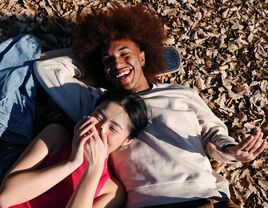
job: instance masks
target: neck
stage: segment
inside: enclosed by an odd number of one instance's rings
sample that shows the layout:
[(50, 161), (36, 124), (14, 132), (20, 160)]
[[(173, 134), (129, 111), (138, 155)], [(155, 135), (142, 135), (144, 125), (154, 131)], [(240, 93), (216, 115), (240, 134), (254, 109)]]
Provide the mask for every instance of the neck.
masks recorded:
[(146, 89), (145, 87), (144, 89), (137, 92), (136, 93), (140, 95), (144, 94), (148, 92), (153, 88), (153, 84), (151, 82)]
[(130, 90), (134, 93), (139, 93), (146, 90), (150, 87), (149, 83), (147, 81), (147, 80), (144, 82), (138, 87), (132, 90)]

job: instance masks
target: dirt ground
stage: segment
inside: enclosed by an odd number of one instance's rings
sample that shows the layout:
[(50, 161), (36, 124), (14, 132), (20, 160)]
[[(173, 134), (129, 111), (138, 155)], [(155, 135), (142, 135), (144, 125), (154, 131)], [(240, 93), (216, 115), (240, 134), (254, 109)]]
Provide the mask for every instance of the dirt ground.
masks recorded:
[[(248, 134), (256, 129), (262, 129), (268, 136), (268, 0), (238, 0), (234, 1), (224, 0), (172, 0), (154, 1), (127, 0), (118, 2), (131, 5), (141, 2), (154, 10), (163, 20), (168, 36), (166, 44), (178, 47), (182, 57), (182, 66), (180, 71), (169, 76), (160, 77), (158, 81), (183, 84), (192, 87), (198, 92), (215, 114), (223, 120), (228, 127), (232, 136), (238, 141), (242, 139), (244, 134)], [(0, 42), (21, 33), (30, 33), (42, 39), (43, 51), (69, 46), (72, 33), (72, 26), (78, 12), (91, 12), (91, 8), (107, 8), (111, 6), (110, 1), (74, 0), (37, 0), (33, 1), (27, 0), (0, 0)], [(233, 201), (242, 207), (255, 208), (268, 207), (268, 152), (267, 150), (251, 163), (239, 163), (229, 165), (212, 161), (213, 168), (229, 180)], [(62, 114), (57, 110), (52, 112), (48, 117), (62, 120)], [(40, 108), (43, 114), (47, 114), (45, 105)], [(51, 101), (43, 101), (52, 106)]]

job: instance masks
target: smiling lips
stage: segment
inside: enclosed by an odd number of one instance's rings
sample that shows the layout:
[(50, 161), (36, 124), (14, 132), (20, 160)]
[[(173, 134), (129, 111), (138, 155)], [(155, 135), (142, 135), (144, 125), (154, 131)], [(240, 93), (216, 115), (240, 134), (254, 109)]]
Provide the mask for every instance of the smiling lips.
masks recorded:
[(127, 69), (125, 70), (124, 70), (118, 73), (113, 73), (111, 74), (115, 79), (120, 80), (124, 79), (125, 78), (131, 73), (132, 69)]

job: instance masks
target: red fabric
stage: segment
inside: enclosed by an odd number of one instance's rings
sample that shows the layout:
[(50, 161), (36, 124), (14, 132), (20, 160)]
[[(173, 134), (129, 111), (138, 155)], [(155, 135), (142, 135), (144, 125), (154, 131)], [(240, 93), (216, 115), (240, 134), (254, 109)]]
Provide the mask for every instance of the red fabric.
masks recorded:
[[(27, 202), (17, 205), (10, 207), (13, 208), (65, 208), (72, 194), (77, 187), (81, 178), (82, 177), (87, 165), (85, 160), (82, 165), (71, 174), (59, 183), (46, 192), (39, 196)], [(68, 158), (71, 150), (71, 146), (69, 145), (58, 153), (45, 159), (42, 167), (47, 167), (60, 161), (62, 161)], [(95, 193), (95, 197), (98, 196), (101, 189), (110, 177), (107, 164), (107, 160), (106, 158), (103, 172), (98, 185), (97, 189)]]

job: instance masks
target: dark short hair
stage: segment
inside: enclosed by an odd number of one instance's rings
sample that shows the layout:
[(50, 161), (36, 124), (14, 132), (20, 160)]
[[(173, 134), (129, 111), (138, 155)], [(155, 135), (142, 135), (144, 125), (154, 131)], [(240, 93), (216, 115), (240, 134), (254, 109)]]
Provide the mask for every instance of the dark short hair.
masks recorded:
[(100, 98), (97, 103), (97, 105), (105, 101), (110, 101), (114, 102), (118, 104), (125, 110), (128, 115), (131, 122), (130, 132), (129, 137), (132, 138), (136, 137), (143, 129), (147, 126), (149, 118), (148, 117), (148, 111), (145, 103), (143, 99), (139, 96), (128, 91), (121, 89), (113, 89), (111, 90), (105, 91), (103, 95)]
[(113, 4), (113, 6), (107, 10), (97, 9), (92, 9), (91, 14), (81, 14), (78, 18), (76, 27), (74, 31), (74, 35), (71, 46), (78, 58), (83, 64), (85, 69), (90, 75), (94, 74), (94, 79), (103, 84), (107, 83), (107, 80), (104, 74), (103, 66), (101, 62), (101, 48), (108, 45), (112, 40), (128, 39), (134, 42), (140, 49), (140, 50), (145, 52), (145, 61), (144, 74), (148, 82), (156, 82), (155, 75), (160, 73), (163, 69), (164, 65), (162, 54), (163, 47), (166, 36), (162, 22), (155, 12), (144, 5), (138, 4), (135, 6), (126, 6), (124, 7), (118, 4)]

